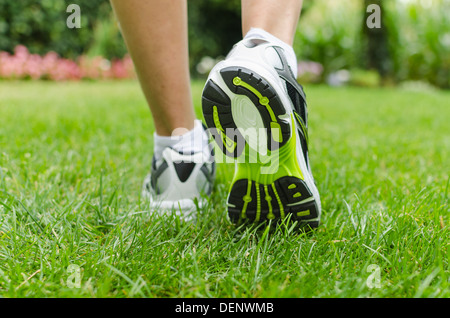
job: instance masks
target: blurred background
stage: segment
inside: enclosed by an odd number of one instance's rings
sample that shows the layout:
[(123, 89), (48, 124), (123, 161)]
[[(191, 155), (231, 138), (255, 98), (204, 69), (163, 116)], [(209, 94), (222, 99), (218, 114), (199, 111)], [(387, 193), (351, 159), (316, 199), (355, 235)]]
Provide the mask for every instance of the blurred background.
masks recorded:
[[(311, 83), (325, 83), (336, 86), (343, 85), (373, 86), (416, 85), (423, 87), (450, 89), (450, 0), (342, 0), (338, 1), (322, 0), (304, 0), (304, 7), (296, 35), (294, 46), (299, 62), (299, 81)], [(0, 79), (17, 79), (71, 80), (90, 79), (117, 79), (134, 77), (133, 67), (108, 0), (24, 0), (18, 1), (0, 0)], [(190, 66), (193, 77), (205, 77), (217, 60), (223, 58), (234, 44), (241, 38), (240, 0), (189, 0), (189, 28)], [(368, 4), (378, 4), (381, 8), (381, 29), (370, 29), (366, 27), (366, 20), (369, 15), (366, 11)], [(70, 13), (65, 12), (70, 3), (77, 3), (81, 9), (81, 29), (69, 29), (65, 24)]]

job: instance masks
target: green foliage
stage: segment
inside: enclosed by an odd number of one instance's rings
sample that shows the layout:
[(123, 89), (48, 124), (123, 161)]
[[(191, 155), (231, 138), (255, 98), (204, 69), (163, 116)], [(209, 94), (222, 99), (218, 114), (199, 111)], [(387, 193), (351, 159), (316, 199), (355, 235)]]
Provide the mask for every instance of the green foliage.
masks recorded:
[(450, 88), (450, 26), (448, 18), (450, 10), (450, 1), (434, 0), (428, 7), (417, 1), (413, 1), (408, 4), (403, 4), (396, 1), (387, 2), (390, 13), (386, 19), (386, 23), (389, 30), (390, 40), (390, 49), (393, 60), (394, 70), (397, 80), (401, 81), (408, 80), (419, 80), (426, 81), (439, 87)]
[[(427, 1), (411, 0), (407, 2), (401, 1), (383, 1), (384, 9), (381, 16), (382, 22), (382, 27), (386, 29), (388, 44), (388, 54), (384, 53), (383, 61), (379, 61), (385, 72), (390, 74), (397, 82), (408, 80), (416, 80), (428, 82), (436, 86), (446, 88), (450, 88), (450, 25), (448, 21), (448, 12), (450, 12), (450, 2), (445, 0), (433, 0)], [(368, 43), (365, 22), (369, 14), (364, 5), (371, 1), (353, 0), (332, 1), (324, 0), (316, 0), (307, 13), (302, 15), (296, 35), (295, 48), (299, 59), (320, 62), (324, 67), (323, 78), (330, 73), (342, 69), (368, 69), (369, 65), (367, 55)]]
[(190, 66), (193, 74), (196, 74), (195, 67), (202, 57), (208, 56), (214, 58), (221, 56), (225, 56), (235, 43), (239, 41), (242, 37), (240, 0), (198, 0), (194, 1), (188, 1), (189, 37)]
[[(12, 52), (17, 44), (25, 44), (31, 53), (44, 54), (49, 51), (54, 51), (65, 57), (72, 58), (84, 53), (91, 55), (101, 55), (108, 58), (121, 57), (125, 54), (126, 48), (115, 19), (112, 13), (112, 9), (108, 0), (79, 0), (75, 2), (81, 7), (81, 21), (82, 27), (78, 29), (69, 29), (66, 25), (66, 20), (70, 13), (66, 13), (67, 6), (74, 2), (69, 0), (44, 0), (40, 1), (32, 0), (13, 1), (9, 0), (0, 0), (0, 51)], [(188, 1), (189, 19), (189, 37), (191, 70), (195, 70), (196, 64), (205, 56), (216, 57), (226, 55), (234, 43), (241, 39), (240, 0), (199, 0), (197, 1)]]
[[(0, 0), (0, 51), (12, 51), (16, 45), (23, 44), (33, 53), (44, 54), (49, 51), (55, 51), (63, 57), (74, 58), (81, 54), (101, 55), (107, 58), (122, 57), (127, 51), (108, 0), (80, 0), (76, 2), (81, 8), (81, 19), (82, 27), (78, 29), (69, 29), (66, 25), (67, 16), (66, 7), (74, 1), (66, 0), (22, 0), (18, 1)], [(384, 1), (385, 9), (382, 13), (383, 26), (387, 29), (389, 50), (389, 69), (395, 81), (416, 80), (426, 81), (434, 85), (446, 88), (450, 88), (450, 25), (448, 21), (450, 2), (446, 0), (430, 0), (428, 7), (426, 1), (412, 0), (406, 3), (402, 1)], [(313, 2), (305, 1), (301, 19), (296, 33), (294, 46), (299, 59), (320, 62), (324, 67), (323, 80), (329, 73), (342, 69), (368, 69), (366, 50), (367, 45), (364, 22), (367, 15), (363, 0), (343, 0), (339, 1), (317, 0)], [(193, 75), (197, 75), (196, 66), (206, 55), (213, 58), (225, 56), (234, 44), (242, 38), (240, 0), (197, 0), (188, 2), (190, 67)]]
[[(111, 7), (108, 0), (76, 0), (81, 9), (81, 29), (69, 29), (65, 23), (70, 13), (66, 12), (67, 6), (74, 2), (69, 0), (44, 0), (40, 1), (32, 0), (11, 1), (7, 0), (0, 0), (0, 50), (12, 52), (16, 45), (23, 44), (33, 53), (44, 54), (49, 51), (54, 51), (65, 57), (73, 58), (87, 51), (92, 46), (97, 23), (110, 18)], [(124, 51), (124, 46), (112, 48), (108, 47), (108, 56), (120, 56)], [(117, 35), (111, 38), (112, 42), (117, 39)]]
[(93, 37), (92, 44), (89, 49), (87, 53), (90, 56), (102, 56), (106, 58), (111, 59), (119, 57), (123, 57), (127, 52), (126, 46), (119, 29), (118, 23), (114, 16), (113, 12), (111, 10), (107, 18), (97, 20), (93, 32)]
[(309, 9), (307, 12), (302, 14), (295, 38), (294, 48), (300, 60), (309, 60), (319, 62), (324, 66), (324, 76), (334, 71), (342, 69), (348, 69), (360, 64), (361, 48), (360, 42), (361, 35), (359, 31), (362, 23), (361, 14), (362, 6), (359, 1), (349, 0), (334, 2), (323, 0), (317, 0)]

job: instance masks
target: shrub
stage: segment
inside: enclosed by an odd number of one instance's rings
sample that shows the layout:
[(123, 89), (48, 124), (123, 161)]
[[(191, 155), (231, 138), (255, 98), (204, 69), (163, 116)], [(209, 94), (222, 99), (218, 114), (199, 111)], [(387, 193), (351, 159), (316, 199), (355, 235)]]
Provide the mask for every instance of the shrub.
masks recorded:
[(416, 1), (405, 3), (396, 1), (388, 2), (389, 14), (386, 23), (389, 30), (389, 37), (390, 49), (392, 53), (394, 71), (397, 81), (414, 80), (426, 81), (439, 87), (450, 88), (450, 25), (448, 19), (448, 14), (450, 11), (450, 2), (442, 0), (424, 1)]
[(347, 0), (338, 1), (316, 0), (314, 4), (309, 8), (307, 12), (302, 14), (295, 37), (294, 48), (300, 60), (315, 61), (323, 65), (322, 81), (331, 73), (343, 69), (348, 69), (360, 64), (362, 51), (360, 38), (361, 40), (362, 8), (361, 1)]
[[(126, 53), (126, 48), (112, 13), (112, 9), (108, 0), (80, 0), (74, 1), (81, 7), (81, 21), (82, 27), (78, 29), (69, 29), (66, 25), (66, 21), (69, 14), (65, 11), (69, 4), (75, 3), (71, 0), (22, 0), (18, 1), (0, 0), (0, 51), (12, 52), (17, 45), (25, 45), (31, 53), (43, 55), (50, 51), (56, 52), (61, 56), (73, 59), (80, 55), (85, 54), (92, 56), (100, 55), (110, 59), (123, 57)], [(190, 64), (194, 74), (196, 74), (195, 68), (204, 56), (218, 57), (227, 53), (235, 42), (241, 38), (240, 0), (197, 0), (188, 2), (189, 18), (189, 30)]]
[[(450, 0), (431, 0), (425, 1), (411, 0), (407, 1), (383, 1), (384, 9), (381, 16), (387, 34), (389, 54), (385, 56), (382, 65), (387, 68), (383, 71), (390, 73), (396, 83), (407, 80), (424, 81), (443, 88), (450, 88), (450, 25), (448, 21), (448, 12), (450, 12)], [(367, 38), (367, 32), (362, 32), (366, 26), (363, 23), (367, 15), (363, 0), (346, 0), (338, 1), (316, 0), (306, 13), (301, 17), (294, 45), (300, 60), (316, 61), (324, 66), (322, 80), (326, 79), (328, 75), (341, 69), (354, 70), (369, 68), (366, 56)], [(375, 77), (364, 75), (358, 71), (354, 71), (356, 77), (367, 79), (373, 77), (369, 82), (376, 83)]]
[(242, 38), (240, 0), (198, 0), (194, 1), (188, 1), (189, 40), (190, 65), (193, 75), (200, 75), (196, 68), (197, 64), (200, 63), (203, 57), (217, 58), (221, 56), (225, 56), (236, 42)]
[[(74, 58), (88, 51), (93, 44), (96, 24), (102, 20), (110, 18), (111, 8), (108, 0), (77, 0), (76, 3), (81, 7), (81, 21), (82, 27), (79, 29), (71, 29), (67, 28), (66, 21), (69, 15), (66, 11), (67, 6), (75, 1), (69, 0), (22, 0), (18, 1), (4, 0), (0, 0), (0, 50), (12, 53), (16, 46), (22, 44), (27, 46), (31, 53), (40, 54), (42, 55), (50, 51), (55, 51), (60, 55), (69, 58)], [(108, 56), (121, 57), (125, 51), (122, 47), (115, 52), (113, 51), (108, 52)]]

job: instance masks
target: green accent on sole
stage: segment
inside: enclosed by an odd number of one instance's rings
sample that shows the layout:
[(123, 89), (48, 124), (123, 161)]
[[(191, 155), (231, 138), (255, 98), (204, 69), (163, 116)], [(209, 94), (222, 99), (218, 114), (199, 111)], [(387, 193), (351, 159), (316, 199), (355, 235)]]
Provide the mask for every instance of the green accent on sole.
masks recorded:
[(280, 214), (281, 218), (284, 218), (285, 216), (283, 205), (276, 189), (275, 184), (272, 183), (271, 186), (277, 200), (278, 205), (280, 208)]
[(259, 184), (257, 183), (255, 183), (257, 204), (256, 212), (256, 216), (255, 221), (258, 222), (260, 220), (261, 210), (260, 191), (259, 188)]
[(241, 213), (241, 218), (244, 219), (246, 218), (246, 211), (248, 203), (252, 201), (251, 194), (251, 186), (252, 184), (250, 180), (248, 180), (247, 191), (246, 195), (243, 198), (244, 204)]
[(266, 202), (267, 200), (269, 211), (267, 217), (269, 219), (274, 219), (275, 217), (274, 213), (273, 215), (273, 210), (271, 202), (272, 201), (272, 197), (269, 194), (268, 190), (268, 186), (266, 185), (264, 185), (265, 197)]
[(301, 211), (296, 213), (298, 217), (299, 215), (299, 217), (301, 216), (305, 216), (310, 214), (310, 211), (308, 210), (304, 211)]
[(295, 111), (294, 113), (297, 119), (297, 121), (300, 125), (307, 143), (309, 143), (308, 131), (307, 130), (304, 124), (302, 119), (301, 119), (300, 115), (298, 115)]
[(237, 145), (236, 142), (235, 142), (226, 136), (225, 131), (222, 126), (220, 122), (217, 106), (213, 106), (213, 120), (215, 125), (221, 136), (225, 146), (229, 152), (233, 153)]

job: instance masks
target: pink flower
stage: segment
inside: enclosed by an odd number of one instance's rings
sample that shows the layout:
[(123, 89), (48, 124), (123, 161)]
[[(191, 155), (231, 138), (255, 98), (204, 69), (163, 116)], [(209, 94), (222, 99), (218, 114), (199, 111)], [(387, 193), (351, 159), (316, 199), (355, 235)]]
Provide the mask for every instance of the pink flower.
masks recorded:
[(135, 78), (134, 66), (131, 58), (127, 55), (122, 59), (116, 59), (111, 61), (100, 56), (90, 58), (86, 56), (82, 55), (75, 61), (63, 58), (54, 52), (49, 52), (42, 56), (35, 54), (31, 54), (26, 47), (21, 44), (15, 47), (13, 56), (6, 52), (0, 52), (0, 78), (13, 79), (20, 79), (29, 78), (34, 80), (39, 79), (45, 79), (58, 81), (67, 80), (96, 79), (116, 79)]

